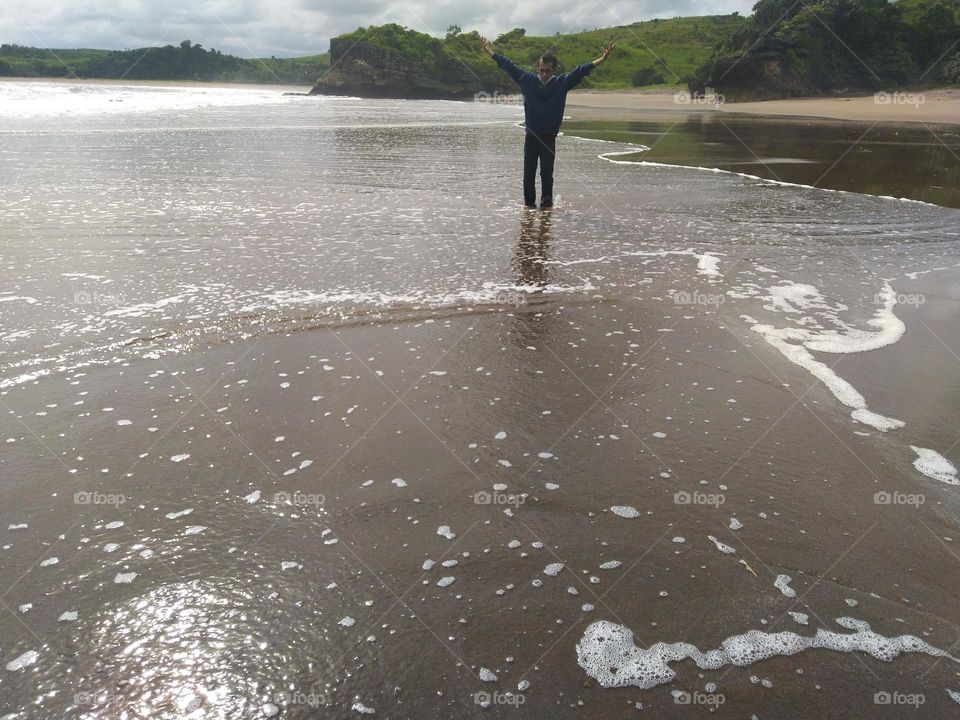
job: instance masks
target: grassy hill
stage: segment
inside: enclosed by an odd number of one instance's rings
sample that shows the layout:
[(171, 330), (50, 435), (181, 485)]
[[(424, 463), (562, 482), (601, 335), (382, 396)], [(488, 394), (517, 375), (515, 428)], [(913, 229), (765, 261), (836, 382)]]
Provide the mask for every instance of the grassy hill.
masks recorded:
[[(629, 25), (551, 36), (530, 36), (521, 28), (516, 28), (492, 40), (493, 48), (522, 66), (533, 66), (540, 55), (550, 50), (557, 55), (563, 71), (597, 57), (607, 42), (618, 41), (614, 62), (609, 62), (584, 81), (583, 87), (618, 89), (657, 84), (686, 84), (696, 70), (708, 60), (716, 47), (744, 25), (746, 19), (734, 14), (723, 16), (710, 16), (643, 21)], [(464, 70), (481, 81), (482, 88), (490, 88), (502, 73), (480, 49), (479, 36), (476, 31), (464, 33), (453, 27), (443, 40), (393, 24), (364, 28), (342, 35), (338, 39), (379, 47), (418, 62), (428, 71), (442, 77), (448, 74), (460, 75)]]
[(545, 49), (551, 49), (568, 70), (578, 63), (597, 58), (603, 45), (611, 41), (618, 41), (614, 60), (599, 68), (584, 83), (585, 87), (613, 89), (660, 84), (684, 84), (711, 55), (715, 47), (743, 26), (745, 19), (736, 14), (724, 16), (708, 16), (645, 21), (622, 26), (552, 37), (525, 36), (514, 30), (494, 40), (494, 48), (515, 61), (533, 65)]
[[(531, 67), (542, 53), (552, 50), (567, 69), (598, 56), (604, 43), (617, 40), (616, 60), (601, 68), (584, 82), (584, 87), (619, 89), (642, 85), (683, 84), (711, 57), (715, 47), (745, 25), (745, 19), (737, 15), (694, 17), (638, 22), (629, 25), (551, 36), (528, 36), (521, 27), (495, 38), (493, 47), (518, 63)], [(331, 64), (329, 53), (306, 57), (243, 59), (208, 50), (187, 40), (177, 46), (114, 51), (91, 49), (47, 49), (0, 45), (0, 76), (197, 80), (300, 84), (309, 85), (327, 72)], [(358, 29), (337, 39), (388, 50), (400, 58), (418, 63), (423, 70), (441, 79), (454, 73), (477, 85), (474, 91), (503, 85), (503, 74), (480, 49), (478, 33), (452, 28), (443, 39), (393, 24)]]

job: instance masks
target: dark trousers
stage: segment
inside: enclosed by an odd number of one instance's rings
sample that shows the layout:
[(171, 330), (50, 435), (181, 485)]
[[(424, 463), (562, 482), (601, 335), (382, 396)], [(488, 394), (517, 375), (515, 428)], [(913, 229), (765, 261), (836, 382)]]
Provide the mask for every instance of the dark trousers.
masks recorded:
[(541, 190), (541, 206), (552, 206), (554, 160), (556, 135), (537, 135), (529, 131), (525, 133), (523, 182), (524, 202), (529, 207), (536, 206), (536, 196), (535, 179), (538, 162), (540, 166)]

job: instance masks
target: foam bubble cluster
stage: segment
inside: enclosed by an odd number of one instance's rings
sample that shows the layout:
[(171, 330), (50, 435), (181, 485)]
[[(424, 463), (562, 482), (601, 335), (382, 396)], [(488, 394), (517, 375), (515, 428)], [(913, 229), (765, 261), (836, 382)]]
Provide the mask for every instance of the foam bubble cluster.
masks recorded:
[(755, 630), (726, 638), (719, 648), (702, 652), (694, 645), (684, 642), (668, 643), (658, 642), (643, 650), (634, 644), (633, 633), (629, 628), (607, 621), (596, 621), (588, 627), (576, 648), (579, 666), (604, 688), (633, 686), (646, 689), (671, 681), (677, 676), (668, 663), (691, 659), (701, 669), (716, 669), (728, 664), (744, 667), (776, 656), (789, 656), (812, 648), (827, 649), (839, 652), (861, 652), (883, 661), (891, 661), (903, 652), (919, 652), (938, 657), (946, 657), (958, 663), (956, 658), (912, 635), (888, 637), (873, 632), (865, 622), (856, 621), (856, 631), (847, 635), (819, 628), (814, 636), (802, 636), (790, 631), (771, 633)]

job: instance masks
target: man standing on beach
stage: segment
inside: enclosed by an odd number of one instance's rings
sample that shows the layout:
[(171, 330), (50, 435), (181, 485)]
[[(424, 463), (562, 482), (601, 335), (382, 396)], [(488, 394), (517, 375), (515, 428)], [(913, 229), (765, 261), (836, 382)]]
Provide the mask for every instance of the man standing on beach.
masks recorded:
[(598, 59), (578, 66), (569, 73), (556, 75), (557, 61), (555, 56), (548, 53), (539, 58), (537, 73), (524, 71), (503, 55), (493, 52), (486, 38), (481, 37), (482, 48), (519, 85), (524, 98), (525, 130), (523, 188), (525, 205), (529, 208), (536, 208), (535, 179), (538, 161), (540, 165), (541, 189), (541, 208), (553, 207), (553, 174), (555, 155), (555, 141), (561, 125), (567, 92), (577, 86), (592, 69), (606, 60), (616, 43), (608, 44)]

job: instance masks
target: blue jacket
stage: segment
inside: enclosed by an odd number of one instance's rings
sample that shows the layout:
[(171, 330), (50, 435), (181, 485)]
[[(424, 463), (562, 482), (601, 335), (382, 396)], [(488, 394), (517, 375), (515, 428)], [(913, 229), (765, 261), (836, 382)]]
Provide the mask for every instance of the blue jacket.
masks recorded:
[(524, 71), (507, 58), (495, 52), (492, 59), (520, 86), (524, 99), (525, 124), (527, 131), (540, 135), (556, 135), (559, 131), (563, 116), (567, 92), (577, 86), (594, 67), (592, 61), (575, 67), (571, 72), (554, 76), (546, 84), (542, 83), (536, 73)]

